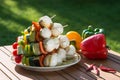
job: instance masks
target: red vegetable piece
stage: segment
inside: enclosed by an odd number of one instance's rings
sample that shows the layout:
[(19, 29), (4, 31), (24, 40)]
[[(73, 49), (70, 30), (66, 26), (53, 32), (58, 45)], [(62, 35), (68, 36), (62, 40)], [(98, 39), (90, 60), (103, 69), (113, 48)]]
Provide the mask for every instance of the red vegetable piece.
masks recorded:
[(21, 55), (17, 55), (16, 57), (15, 55), (15, 61), (16, 63), (20, 63), (22, 58), (22, 56)]
[(88, 37), (82, 41), (80, 45), (81, 51), (84, 56), (89, 59), (106, 59), (107, 57), (108, 49), (107, 51), (106, 44), (106, 40), (104, 34), (97, 34), (93, 35), (89, 37)]
[(85, 70), (87, 71), (91, 71), (93, 68), (94, 64), (92, 64)]
[(12, 56), (17, 56), (17, 49), (14, 49), (12, 53), (14, 55)]
[(17, 49), (18, 43), (16, 42), (15, 41), (12, 45), (13, 49)]
[(95, 71), (97, 76), (99, 76), (100, 75), (100, 71), (98, 70), (97, 66), (93, 66), (93, 68)]
[(116, 73), (116, 70), (115, 69), (106, 67), (102, 65), (101, 64), (99, 68), (103, 71), (107, 72)]

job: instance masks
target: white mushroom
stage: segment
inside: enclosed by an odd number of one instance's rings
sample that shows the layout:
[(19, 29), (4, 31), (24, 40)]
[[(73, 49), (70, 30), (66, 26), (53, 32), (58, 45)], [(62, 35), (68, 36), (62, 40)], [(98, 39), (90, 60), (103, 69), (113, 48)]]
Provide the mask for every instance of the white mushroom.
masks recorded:
[(61, 65), (63, 61), (62, 58), (61, 59), (59, 55), (58, 54), (57, 61), (57, 65)]
[(59, 39), (60, 41), (60, 46), (63, 48), (65, 48), (69, 46), (70, 42), (67, 36), (63, 35), (60, 35)]
[(53, 39), (55, 44), (55, 49), (58, 49), (60, 44), (59, 42), (59, 38), (57, 37)]
[(54, 40), (49, 38), (50, 39), (45, 39), (43, 43), (45, 48), (47, 52), (50, 52), (54, 50), (55, 48), (55, 44)]
[(51, 55), (50, 62), (49, 66), (52, 67), (56, 66), (57, 64), (57, 53), (54, 53)]
[(53, 23), (53, 25), (51, 29), (53, 37), (54, 36), (58, 36), (63, 33), (63, 26), (59, 23)]
[(43, 28), (40, 32), (41, 36), (44, 38), (50, 38), (51, 36), (51, 30), (46, 27), (47, 28)]
[[(66, 51), (64, 49), (60, 48), (58, 51), (58, 61), (59, 65), (61, 62), (60, 61), (66, 61)], [(61, 59), (62, 60), (60, 60), (60, 59)]]
[(67, 58), (71, 58), (74, 57), (75, 52), (76, 54), (76, 50), (75, 47), (72, 45), (70, 45), (70, 46), (66, 48), (66, 52), (68, 52), (66, 54)]
[(57, 65), (57, 60), (58, 56), (57, 58), (57, 53), (53, 53), (52, 55), (50, 54), (48, 54), (45, 58), (43, 62), (45, 66), (48, 66), (53, 67)]
[(40, 25), (44, 27), (50, 27), (50, 26), (52, 23), (52, 21), (50, 17), (48, 16), (44, 16), (40, 18), (39, 21)]
[(44, 66), (49, 66), (50, 65), (50, 61), (51, 55), (47, 55), (44, 59), (43, 64), (44, 62)]

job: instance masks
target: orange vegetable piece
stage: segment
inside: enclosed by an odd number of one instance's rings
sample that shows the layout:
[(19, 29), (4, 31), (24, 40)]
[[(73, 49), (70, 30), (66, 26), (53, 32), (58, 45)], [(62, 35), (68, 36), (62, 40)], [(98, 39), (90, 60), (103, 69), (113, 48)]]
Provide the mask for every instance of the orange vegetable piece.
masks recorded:
[(43, 54), (47, 54), (48, 53), (44, 50), (43, 43), (41, 40), (39, 43), (40, 50)]
[(36, 31), (40, 31), (41, 27), (38, 22), (32, 22), (32, 23), (34, 26)]
[(46, 56), (42, 55), (39, 57), (39, 63), (41, 67), (44, 67), (43, 61), (45, 57)]
[(80, 51), (80, 44), (82, 40), (82, 38), (80, 34), (78, 32), (74, 31), (69, 31), (66, 35), (70, 41), (75, 41), (76, 44), (75, 45), (78, 51), (79, 49)]

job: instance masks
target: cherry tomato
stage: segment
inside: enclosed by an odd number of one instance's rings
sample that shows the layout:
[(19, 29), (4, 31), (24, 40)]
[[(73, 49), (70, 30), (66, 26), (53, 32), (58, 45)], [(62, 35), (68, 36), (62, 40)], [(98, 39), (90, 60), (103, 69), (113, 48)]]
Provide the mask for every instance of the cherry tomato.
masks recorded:
[(20, 63), (22, 58), (22, 56), (21, 55), (17, 55), (16, 57), (15, 55), (15, 61), (16, 63)]
[(14, 49), (12, 53), (14, 55), (12, 56), (17, 56), (17, 49)]
[(13, 49), (17, 49), (18, 43), (16, 42), (15, 41), (12, 45)]

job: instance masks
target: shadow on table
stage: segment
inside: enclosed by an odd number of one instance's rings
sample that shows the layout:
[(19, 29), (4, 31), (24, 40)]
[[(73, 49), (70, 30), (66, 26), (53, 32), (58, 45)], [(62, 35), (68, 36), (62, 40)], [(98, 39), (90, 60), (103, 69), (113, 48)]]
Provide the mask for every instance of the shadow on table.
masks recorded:
[(45, 77), (39, 72), (35, 71), (27, 70), (19, 66), (16, 66), (15, 69), (15, 71), (19, 74), (34, 80), (35, 78), (35, 80), (38, 79), (43, 79), (41, 78), (45, 79)]
[[(22, 75), (31, 79), (41, 79), (42, 78), (46, 80), (46, 79), (53, 78), (57, 76), (59, 77), (59, 76), (65, 79), (67, 78), (67, 79), (70, 79), (71, 76), (73, 79), (87, 79), (87, 78), (90, 78), (90, 79), (97, 79), (97, 77), (90, 73), (89, 73), (89, 75), (87, 75), (84, 72), (81, 72), (80, 70), (76, 71), (77, 69), (76, 68), (71, 66), (71, 67), (68, 67), (68, 68), (64, 69), (59, 72), (59, 71), (53, 71), (53, 72), (37, 72), (37, 71), (30, 71), (30, 70), (27, 70), (20, 67), (18, 66), (15, 67), (15, 70), (18, 74)], [(76, 74), (76, 73), (80, 72), (79, 75)], [(65, 76), (67, 75), (67, 77), (62, 76), (65, 74)], [(92, 75), (92, 77), (89, 76), (89, 75)], [(83, 73), (83, 74), (80, 74), (80, 73)], [(85, 74), (83, 77), (83, 74)], [(71, 71), (70, 73), (69, 71)], [(69, 76), (69, 78), (67, 78)], [(63, 72), (61, 73), (61, 72)], [(78, 76), (76, 77), (76, 76)], [(71, 70), (72, 69), (72, 70)], [(60, 74), (59, 74), (60, 73)], [(63, 75), (62, 75), (63, 74)], [(76, 74), (76, 75), (75, 75)], [(85, 76), (86, 75), (86, 76)], [(60, 80), (60, 79), (59, 79)]]

